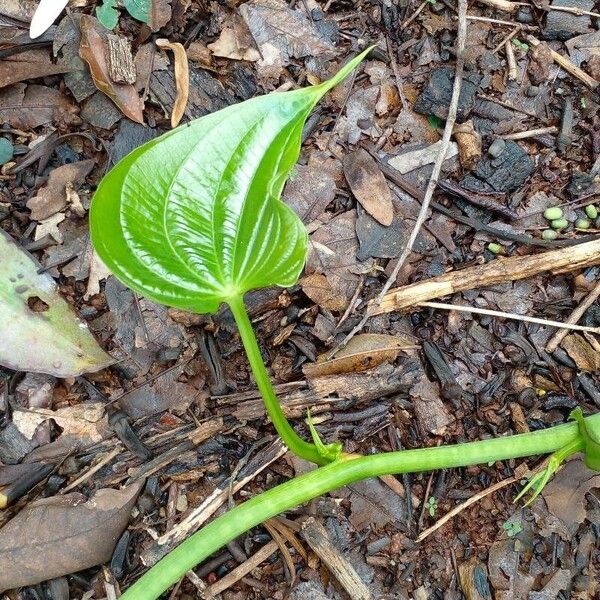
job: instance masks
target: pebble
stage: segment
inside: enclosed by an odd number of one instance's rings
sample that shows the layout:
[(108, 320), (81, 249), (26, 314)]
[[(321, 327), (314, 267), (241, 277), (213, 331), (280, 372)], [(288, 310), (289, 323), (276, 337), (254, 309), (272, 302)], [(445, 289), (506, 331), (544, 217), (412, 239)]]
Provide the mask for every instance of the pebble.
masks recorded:
[(526, 95), (529, 97), (536, 97), (539, 93), (540, 89), (539, 87), (534, 85), (529, 85), (526, 91)]
[(490, 146), (488, 150), (488, 154), (494, 158), (498, 158), (503, 152), (505, 148), (506, 144), (505, 140), (500, 138), (496, 138)]

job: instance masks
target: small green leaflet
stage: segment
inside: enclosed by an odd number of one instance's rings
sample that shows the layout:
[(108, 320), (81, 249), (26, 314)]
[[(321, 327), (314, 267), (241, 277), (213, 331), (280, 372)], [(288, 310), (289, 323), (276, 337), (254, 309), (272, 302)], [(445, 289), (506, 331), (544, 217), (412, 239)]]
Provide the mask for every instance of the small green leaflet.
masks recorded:
[(93, 200), (90, 215), (90, 228), (93, 243), (101, 259), (120, 280), (139, 293), (159, 303), (199, 313), (215, 313), (222, 302), (241, 297), (249, 290), (275, 285), (286, 287), (295, 284), (304, 265), (307, 248), (307, 234), (302, 223), (292, 210), (280, 200), (282, 189), (299, 155), (303, 125), (314, 106), (324, 94), (344, 79), (366, 56), (369, 49), (350, 61), (331, 79), (317, 86), (258, 97), (197, 119), (145, 144), (120, 161), (102, 180)]
[[(44, 373), (59, 377), (72, 377), (103, 368), (115, 361), (101, 349), (83, 322), (77, 317), (64, 299), (60, 296), (57, 285), (47, 273), (38, 274), (39, 264), (18, 246), (4, 231), (0, 229), (0, 327), (3, 336), (0, 345), (0, 365), (16, 370)], [(35, 312), (29, 308), (28, 300), (37, 297), (49, 307), (43, 312)]]
[[(96, 7), (96, 15), (101, 24), (108, 29), (114, 29), (118, 22), (119, 14), (117, 10), (117, 0), (103, 0), (103, 5)], [(150, 12), (152, 0), (123, 0), (123, 6), (132, 17), (144, 23), (148, 24), (150, 20)]]
[(118, 23), (119, 13), (117, 9), (117, 0), (103, 0), (103, 4), (96, 8), (96, 15), (100, 23), (107, 29), (114, 29)]

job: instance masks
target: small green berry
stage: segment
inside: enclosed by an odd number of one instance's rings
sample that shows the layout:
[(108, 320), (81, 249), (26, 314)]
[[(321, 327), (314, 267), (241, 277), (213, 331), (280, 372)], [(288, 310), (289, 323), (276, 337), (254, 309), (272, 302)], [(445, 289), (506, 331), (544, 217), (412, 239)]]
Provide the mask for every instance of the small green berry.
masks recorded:
[(567, 220), (562, 218), (558, 219), (555, 219), (551, 221), (551, 227), (554, 229), (560, 230), (566, 228), (569, 224)]
[(559, 207), (549, 207), (543, 212), (544, 216), (547, 220), (552, 221), (560, 219), (563, 217), (563, 210)]
[(503, 249), (501, 245), (496, 243), (492, 243), (488, 244), (487, 248), (491, 253), (496, 254), (500, 254), (503, 250)]
[(589, 229), (591, 224), (589, 220), (584, 218), (580, 218), (576, 220), (575, 224), (575, 228), (577, 229), (581, 229), (585, 230)]
[(591, 219), (596, 219), (598, 216), (598, 211), (595, 205), (589, 205), (585, 207), (585, 212), (587, 216)]
[(558, 232), (552, 229), (545, 229), (542, 234), (542, 238), (547, 241), (551, 241), (555, 240), (558, 236)]

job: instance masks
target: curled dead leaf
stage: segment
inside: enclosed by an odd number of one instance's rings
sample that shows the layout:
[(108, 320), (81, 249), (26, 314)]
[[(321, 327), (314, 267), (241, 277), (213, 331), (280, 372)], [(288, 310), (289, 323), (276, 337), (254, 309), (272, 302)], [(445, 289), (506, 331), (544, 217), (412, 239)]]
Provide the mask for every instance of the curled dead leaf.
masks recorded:
[(371, 334), (367, 333), (354, 336), (348, 343), (332, 360), (325, 360), (324, 354), (317, 363), (311, 363), (303, 365), (303, 371), (306, 376), (311, 378), (337, 374), (366, 371), (388, 361), (395, 360), (399, 352), (418, 348), (413, 339), (403, 335)]
[(175, 78), (177, 93), (171, 117), (171, 127), (176, 128), (183, 116), (188, 102), (189, 92), (189, 68), (187, 56), (184, 46), (179, 43), (172, 43), (168, 40), (164, 39), (156, 39), (156, 45), (162, 49), (168, 49), (172, 51), (174, 55), (175, 67)]

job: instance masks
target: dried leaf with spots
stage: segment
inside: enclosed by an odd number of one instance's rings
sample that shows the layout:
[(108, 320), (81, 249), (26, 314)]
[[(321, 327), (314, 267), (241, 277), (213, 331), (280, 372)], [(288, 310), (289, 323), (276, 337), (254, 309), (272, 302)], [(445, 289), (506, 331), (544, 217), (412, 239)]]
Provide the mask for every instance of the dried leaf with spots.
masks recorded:
[(67, 185), (70, 184), (77, 186), (84, 182), (86, 177), (91, 171), (95, 164), (95, 159), (90, 159), (82, 161), (66, 164), (52, 170), (46, 186), (37, 192), (39, 194), (27, 202), (27, 206), (31, 211), (31, 219), (39, 221), (43, 221), (66, 207), (68, 202), (67, 195)]
[(353, 372), (366, 371), (383, 363), (395, 360), (401, 350), (410, 350), (418, 348), (414, 339), (400, 335), (366, 333), (357, 335), (351, 339), (345, 347), (336, 354), (335, 358), (326, 361), (324, 354), (317, 363), (308, 363), (303, 366), (303, 373), (308, 377), (314, 377)]
[[(39, 264), (19, 247), (7, 234), (0, 230), (0, 329), (3, 338), (0, 347), (0, 364), (15, 370), (44, 373), (58, 377), (71, 377), (104, 368), (113, 362), (112, 358), (102, 350), (88, 330), (86, 324), (75, 316), (71, 308), (61, 296), (54, 280), (46, 273), (38, 274)], [(48, 307), (42, 312), (35, 312), (28, 306), (28, 301), (39, 298)]]
[(354, 152), (347, 154), (343, 161), (344, 173), (349, 186), (353, 194), (367, 212), (382, 225), (389, 226), (392, 222), (394, 215), (394, 211), (390, 189), (383, 175), (374, 158), (365, 150), (361, 148)]
[(94, 83), (99, 90), (112, 100), (125, 116), (138, 123), (143, 124), (143, 107), (142, 102), (133, 85), (127, 84), (119, 84), (111, 81), (107, 59), (107, 42), (101, 33), (103, 29), (96, 19), (87, 15), (83, 15), (80, 22), (81, 30), (81, 38), (80, 55), (89, 65)]
[(189, 92), (189, 66), (186, 51), (183, 45), (179, 43), (172, 43), (168, 40), (164, 39), (158, 39), (155, 44), (163, 50), (168, 49), (172, 51), (174, 55), (175, 67), (175, 78), (177, 94), (174, 103), (171, 118), (171, 127), (176, 128), (183, 116), (188, 102)]
[(129, 521), (130, 513), (142, 485), (132, 485), (121, 490), (99, 489), (89, 500), (81, 494), (77, 493), (43, 499), (29, 504), (0, 530), (0, 591), (34, 584), (102, 564), (110, 559), (116, 543)]

